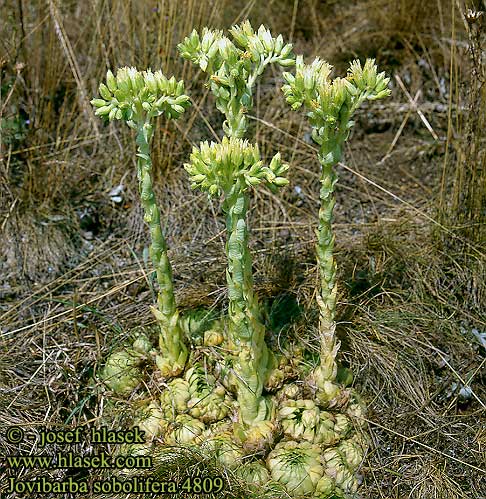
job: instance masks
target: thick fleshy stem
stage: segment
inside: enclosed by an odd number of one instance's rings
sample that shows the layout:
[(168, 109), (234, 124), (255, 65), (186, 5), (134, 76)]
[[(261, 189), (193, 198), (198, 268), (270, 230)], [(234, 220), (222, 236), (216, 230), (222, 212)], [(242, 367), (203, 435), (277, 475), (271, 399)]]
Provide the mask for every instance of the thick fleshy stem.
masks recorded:
[(337, 373), (337, 367), (336, 358), (340, 345), (336, 337), (336, 324), (335, 320), (337, 287), (336, 278), (336, 264), (333, 252), (335, 240), (332, 228), (333, 211), (335, 204), (334, 188), (338, 178), (334, 168), (340, 160), (342, 155), (342, 149), (345, 137), (337, 135), (322, 141), (318, 157), (321, 165), (321, 177), (319, 220), (317, 232), (316, 254), (319, 271), (320, 291), (317, 298), (319, 309), (320, 363), (316, 378), (318, 386), (330, 399), (337, 394), (337, 388), (334, 384)]
[(229, 340), (235, 350), (234, 367), (238, 389), (238, 399), (242, 421), (248, 425), (265, 419), (267, 415), (267, 405), (262, 393), (269, 362), (268, 350), (264, 340), (265, 330), (258, 313), (259, 309), (257, 299), (254, 294), (252, 272), (252, 259), (248, 247), (248, 230), (246, 220), (249, 202), (247, 194), (236, 184), (225, 200), (223, 208), (226, 214), (227, 231), (228, 235), (226, 246), (226, 250), (228, 262), (227, 277), (229, 300)]
[(152, 310), (160, 326), (159, 341), (160, 354), (156, 360), (158, 366), (164, 376), (176, 376), (182, 372), (187, 358), (188, 352), (184, 342), (183, 333), (178, 321), (178, 311), (176, 305), (172, 279), (172, 271), (167, 252), (167, 246), (160, 222), (160, 211), (156, 203), (151, 176), (152, 164), (150, 153), (150, 143), (153, 133), (153, 126), (148, 121), (136, 123), (137, 134), (136, 141), (138, 149), (137, 174), (142, 205), (144, 210), (144, 220), (149, 225), (151, 238), (150, 254), (155, 270), (159, 288), (158, 293), (158, 307)]
[(321, 350), (320, 364), (310, 376), (309, 381), (321, 403), (333, 405), (339, 402), (338, 397), (340, 390), (335, 381), (337, 373), (336, 356), (340, 346), (336, 336), (335, 310), (336, 306), (336, 266), (333, 254), (334, 246), (334, 237), (332, 231), (332, 218), (335, 201), (333, 194), (337, 177), (334, 168), (341, 159), (343, 146), (353, 125), (351, 117), (364, 100), (375, 100), (389, 95), (390, 91), (387, 87), (389, 80), (384, 73), (378, 74), (374, 60), (368, 59), (363, 67), (359, 61), (352, 62), (345, 78), (330, 78), (332, 67), (327, 63), (317, 58), (309, 65), (304, 63), (301, 55), (296, 58), (296, 74), (284, 73), (285, 84), (282, 88), (287, 101), (295, 110), (304, 105), (312, 128), (312, 138), (320, 147), (318, 156), (321, 167), (320, 207), (316, 249), (320, 281), (320, 289), (317, 298), (320, 316), (319, 327)]
[[(241, 418), (244, 423), (249, 425), (267, 418), (267, 403), (262, 394), (264, 385), (273, 364), (273, 357), (270, 353), (265, 342), (265, 327), (261, 320), (260, 305), (257, 297), (254, 293), (252, 270), (252, 260), (248, 243), (248, 230), (246, 220), (249, 202), (248, 194), (236, 185), (226, 198), (223, 208), (225, 212), (228, 238), (226, 248), (228, 262), (227, 277), (229, 296), (230, 341), (236, 348), (234, 363), (234, 370), (238, 387), (238, 398)], [(245, 136), (248, 125), (241, 104), (235, 100), (226, 113), (225, 132), (227, 136), (241, 138)]]

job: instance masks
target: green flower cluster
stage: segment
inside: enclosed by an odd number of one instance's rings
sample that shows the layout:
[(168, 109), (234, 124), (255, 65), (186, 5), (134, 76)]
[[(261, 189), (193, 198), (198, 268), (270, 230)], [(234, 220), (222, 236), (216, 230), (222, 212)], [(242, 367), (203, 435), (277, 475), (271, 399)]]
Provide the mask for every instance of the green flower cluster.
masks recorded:
[(249, 144), (247, 140), (223, 137), (222, 143), (202, 142), (199, 147), (194, 147), (190, 158), (190, 162), (184, 166), (190, 177), (192, 188), (198, 188), (209, 193), (212, 197), (223, 193), (228, 197), (235, 191), (244, 192), (250, 187), (255, 186), (263, 182), (274, 189), (288, 184), (288, 180), (282, 176), (289, 168), (288, 164), (282, 163), (279, 152), (272, 159), (269, 166), (265, 166), (260, 158), (259, 150), (257, 145)]
[(226, 135), (241, 138), (245, 136), (247, 124), (245, 115), (252, 106), (252, 93), (256, 80), (263, 72), (267, 65), (277, 63), (283, 67), (292, 66), (294, 62), (291, 44), (285, 44), (281, 35), (274, 38), (268, 29), (262, 26), (255, 32), (247, 20), (240, 25), (233, 27), (230, 31), (234, 41), (224, 36), (222, 31), (204, 28), (201, 36), (197, 31), (193, 31), (178, 47), (182, 56), (198, 65), (202, 70), (210, 75), (209, 85), (216, 98), (216, 107), (227, 117), (223, 127)]
[(178, 118), (189, 105), (189, 97), (184, 94), (184, 83), (181, 79), (178, 83), (174, 77), (167, 79), (160, 70), (155, 72), (149, 70), (141, 72), (132, 67), (125, 67), (118, 70), (116, 76), (109, 70), (106, 77), (106, 84), (100, 83), (99, 91), (102, 98), (93, 99), (91, 102), (96, 109), (95, 114), (99, 116), (111, 120), (124, 120), (131, 126), (135, 128), (145, 114), (148, 119), (164, 114), (168, 118)]
[(344, 134), (347, 138), (347, 132), (353, 125), (350, 119), (355, 110), (366, 100), (376, 100), (387, 96), (391, 93), (388, 87), (389, 79), (385, 77), (385, 73), (378, 73), (374, 60), (367, 59), (363, 68), (359, 60), (355, 60), (351, 64), (346, 77), (330, 78), (332, 67), (326, 62), (317, 58), (309, 65), (305, 64), (302, 56), (297, 56), (295, 74), (285, 72), (283, 75), (286, 82), (282, 89), (287, 101), (295, 111), (304, 105), (308, 112), (309, 121), (313, 128), (312, 135), (315, 142), (321, 145), (332, 136), (336, 134)]

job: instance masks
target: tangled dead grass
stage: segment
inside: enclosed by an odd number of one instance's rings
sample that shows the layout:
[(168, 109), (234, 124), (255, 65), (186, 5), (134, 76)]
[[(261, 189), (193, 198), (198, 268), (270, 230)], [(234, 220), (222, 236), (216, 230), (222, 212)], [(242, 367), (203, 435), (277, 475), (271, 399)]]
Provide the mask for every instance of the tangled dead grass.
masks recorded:
[[(38, 439), (13, 446), (5, 438), (6, 427), (17, 424), (35, 437), (42, 426), (59, 429), (108, 421), (115, 428), (130, 421), (111, 419), (110, 402), (95, 379), (109, 351), (133, 336), (136, 327), (149, 326), (154, 286), (144, 255), (147, 239), (137, 201), (132, 138), (122, 127), (95, 125), (83, 100), (82, 86), (90, 96), (107, 65), (161, 66), (190, 80), (196, 99), (185, 123), (160, 127), (154, 145), (156, 176), (181, 308), (212, 306), (222, 309), (225, 303), (224, 228), (218, 204), (191, 192), (181, 166), (193, 142), (216, 137), (221, 118), (213, 113), (207, 93), (197, 93), (198, 75), (175, 58), (174, 43), (195, 26), (221, 26), (248, 15), (295, 39), (298, 49), (309, 55), (323, 54), (337, 65), (355, 55), (376, 55), (398, 76), (411, 98), (394, 78), (392, 100), (385, 106), (372, 105), (361, 112), (341, 169), (336, 210), (337, 258), (339, 263), (341, 359), (355, 371), (355, 386), (366, 398), (372, 446), (362, 466), (364, 498), (485, 498), (485, 347), (479, 334), (486, 330), (485, 246), (471, 243), (442, 217), (436, 218), (438, 186), (451, 113), (461, 113), (449, 98), (451, 44), (461, 49), (461, 41), (451, 37), (451, 23), (460, 23), (460, 15), (442, 1), (433, 5), (401, 0), (397, 9), (384, 2), (326, 2), (323, 12), (315, 1), (269, 2), (257, 9), (254, 1), (240, 9), (222, 0), (207, 6), (187, 0), (184, 18), (179, 17), (175, 2), (164, 2), (164, 16), (147, 3), (103, 2), (59, 6), (53, 1), (45, 18), (38, 16), (37, 3), (9, 5), (13, 20), (3, 42), (7, 55), (2, 64), (2, 82), (14, 73), (14, 91), (6, 109), (15, 102), (33, 123), (24, 143), (2, 144), (2, 248), (0, 372), (0, 454), (39, 454)], [(287, 332), (312, 347), (315, 342), (307, 324), (314, 320), (315, 271), (313, 226), (318, 204), (318, 174), (315, 168), (315, 154), (301, 119), (285, 108), (274, 84), (279, 75), (270, 73), (259, 87), (252, 128), (265, 157), (279, 150), (291, 164), (290, 187), (281, 198), (263, 192), (254, 195), (250, 219), (256, 288), (263, 301), (290, 293), (305, 313)], [(176, 459), (150, 471), (177, 479), (182, 469), (215, 473), (215, 460), (182, 452)], [(250, 497), (229, 470), (219, 470), (229, 483), (222, 498)], [(157, 390), (157, 381), (147, 368), (146, 386), (140, 387), (131, 403)], [(39, 470), (23, 469), (17, 475), (23, 480), (39, 477)], [(69, 449), (81, 455), (92, 451), (86, 442)], [(122, 202), (113, 202), (112, 189), (122, 185)], [(13, 66), (20, 60), (31, 61), (17, 75)], [(282, 491), (268, 491), (268, 498), (286, 497)], [(43, 451), (51, 455), (64, 447), (52, 445)], [(85, 12), (96, 7), (96, 23)], [(331, 30), (325, 16), (333, 16), (336, 25)], [(59, 480), (65, 472), (54, 470), (51, 477)], [(214, 17), (226, 8), (226, 19)]]

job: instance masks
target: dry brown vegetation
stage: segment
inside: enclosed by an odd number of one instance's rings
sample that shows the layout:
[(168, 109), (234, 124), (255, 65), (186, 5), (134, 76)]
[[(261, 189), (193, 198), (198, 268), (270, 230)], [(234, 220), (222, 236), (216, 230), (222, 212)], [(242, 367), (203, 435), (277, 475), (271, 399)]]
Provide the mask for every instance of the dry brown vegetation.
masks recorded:
[[(1, 20), (0, 53), (1, 112), (0, 221), (0, 454), (37, 453), (37, 445), (26, 441), (19, 449), (4, 439), (6, 426), (18, 423), (31, 433), (39, 427), (90, 424), (108, 413), (107, 402), (92, 380), (110, 349), (132, 336), (134, 328), (149, 324), (153, 286), (144, 257), (147, 236), (137, 198), (133, 136), (122, 125), (104, 125), (94, 117), (89, 102), (106, 70), (125, 65), (157, 68), (185, 79), (194, 105), (179, 123), (159, 123), (154, 145), (156, 186), (164, 217), (180, 307), (208, 305), (220, 308), (225, 304), (223, 229), (218, 204), (191, 190), (182, 166), (193, 144), (219, 135), (221, 120), (195, 69), (178, 57), (174, 46), (195, 27), (226, 27), (245, 18), (264, 24), (295, 42), (296, 52), (324, 57), (342, 73), (351, 57), (376, 57), (379, 66), (391, 75), (392, 97), (385, 102), (372, 103), (360, 112), (340, 172), (335, 221), (340, 288), (339, 311), (342, 358), (355, 371), (355, 386), (366, 397), (372, 445), (362, 468), (364, 498), (477, 499), (486, 497), (485, 369), (486, 293), (485, 61), (486, 13), (476, 19), (470, 11), (486, 10), (484, 2), (385, 0), (271, 0), (267, 2), (220, 0), (166, 0), (0, 1)], [(268, 193), (254, 195), (251, 221), (256, 283), (263, 301), (290, 294), (298, 301), (308, 320), (296, 320), (290, 331), (312, 346), (316, 273), (313, 248), (319, 189), (314, 150), (302, 117), (288, 110), (279, 91), (280, 74), (270, 71), (259, 88), (251, 128), (265, 158), (279, 150), (291, 165), (290, 186), (281, 198)], [(113, 202), (113, 190), (120, 185), (122, 202)], [(238, 488), (227, 490), (225, 497), (242, 497)], [(37, 476), (38, 470), (22, 470), (22, 478)], [(194, 465), (194, 456), (185, 456), (187, 467)]]

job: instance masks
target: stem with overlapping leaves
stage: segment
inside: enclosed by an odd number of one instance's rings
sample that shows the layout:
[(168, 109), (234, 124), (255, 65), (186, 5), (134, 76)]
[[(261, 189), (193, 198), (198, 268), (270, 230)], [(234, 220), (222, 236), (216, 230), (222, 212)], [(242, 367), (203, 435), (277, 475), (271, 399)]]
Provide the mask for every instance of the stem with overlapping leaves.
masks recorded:
[(255, 32), (248, 20), (239, 25), (234, 26), (229, 30), (233, 40), (226, 37), (222, 31), (204, 28), (201, 35), (195, 30), (178, 45), (178, 49), (183, 57), (198, 65), (203, 71), (209, 75), (209, 86), (216, 99), (216, 107), (224, 114), (226, 119), (223, 125), (224, 133), (230, 137), (244, 138), (248, 127), (246, 115), (253, 105), (253, 91), (256, 81), (263, 73), (266, 67), (271, 64), (278, 64), (283, 67), (291, 66), (295, 63), (291, 44), (285, 44), (281, 34), (274, 38), (269, 30), (262, 25)]

